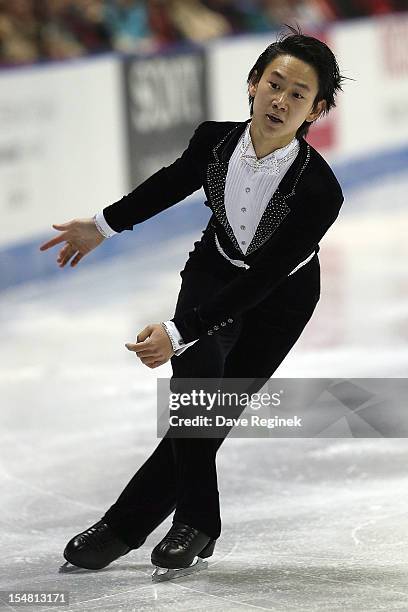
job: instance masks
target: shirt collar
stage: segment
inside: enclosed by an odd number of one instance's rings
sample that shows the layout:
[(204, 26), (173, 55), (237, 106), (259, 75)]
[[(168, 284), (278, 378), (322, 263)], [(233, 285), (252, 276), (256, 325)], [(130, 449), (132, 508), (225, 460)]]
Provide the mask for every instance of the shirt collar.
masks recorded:
[[(289, 144), (281, 148), (279, 148), (267, 155), (263, 157), (259, 158), (259, 162), (262, 162), (274, 159), (279, 160), (283, 158), (287, 155), (299, 144), (296, 135)], [(257, 157), (253, 145), (250, 133), (251, 122), (249, 122), (246, 127), (243, 138), (244, 138), (243, 144), (246, 150), (245, 155), (249, 157), (257, 159)]]

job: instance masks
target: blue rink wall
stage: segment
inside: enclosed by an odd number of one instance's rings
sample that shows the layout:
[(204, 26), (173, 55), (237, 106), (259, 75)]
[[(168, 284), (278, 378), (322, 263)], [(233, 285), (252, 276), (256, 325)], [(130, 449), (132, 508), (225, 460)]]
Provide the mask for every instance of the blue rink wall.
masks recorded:
[[(391, 212), (400, 210), (406, 206), (406, 193), (408, 189), (408, 145), (394, 150), (377, 153), (371, 156), (355, 160), (344, 161), (340, 164), (332, 164), (333, 169), (343, 189), (345, 200), (340, 217), (337, 223), (341, 222), (341, 215), (368, 214), (373, 211)], [(199, 192), (193, 196), (135, 227), (133, 231), (126, 231), (105, 241), (102, 248), (98, 249), (86, 256), (87, 265), (125, 254), (130, 251), (134, 254), (145, 254), (175, 236), (197, 231), (197, 240), (201, 236), (200, 231), (204, 229), (210, 216), (208, 208), (203, 205), (204, 195)], [(51, 227), (51, 223), (69, 221), (68, 217), (62, 220), (56, 218), (51, 220), (49, 229), (45, 228), (43, 234), (0, 250), (0, 291), (26, 282), (46, 279), (62, 273), (56, 262), (60, 244), (44, 252), (39, 251), (39, 245), (57, 235), (56, 231)], [(380, 186), (384, 192), (390, 196), (379, 200), (375, 197), (376, 191)], [(363, 199), (359, 197), (362, 192), (366, 195)]]

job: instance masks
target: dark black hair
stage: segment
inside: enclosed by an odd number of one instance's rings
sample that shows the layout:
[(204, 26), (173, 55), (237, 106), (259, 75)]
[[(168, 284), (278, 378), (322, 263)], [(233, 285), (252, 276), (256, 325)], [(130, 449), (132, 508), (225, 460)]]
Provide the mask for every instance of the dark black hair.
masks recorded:
[[(269, 45), (260, 55), (250, 71), (247, 80), (247, 85), (259, 82), (266, 67), (276, 57), (282, 55), (291, 55), (313, 66), (318, 76), (318, 92), (313, 103), (313, 110), (316, 109), (317, 103), (321, 100), (326, 100), (326, 108), (322, 111), (323, 115), (328, 113), (332, 107), (336, 106), (335, 97), (338, 91), (342, 90), (341, 83), (346, 77), (340, 75), (338, 64), (335, 55), (325, 43), (314, 37), (304, 35), (298, 25), (297, 29), (287, 24), (283, 24), (293, 33), (282, 34), (277, 41)], [(296, 135), (298, 139), (306, 136), (312, 123), (305, 121), (297, 130)], [(251, 117), (253, 113), (253, 97), (248, 93), (250, 112)]]

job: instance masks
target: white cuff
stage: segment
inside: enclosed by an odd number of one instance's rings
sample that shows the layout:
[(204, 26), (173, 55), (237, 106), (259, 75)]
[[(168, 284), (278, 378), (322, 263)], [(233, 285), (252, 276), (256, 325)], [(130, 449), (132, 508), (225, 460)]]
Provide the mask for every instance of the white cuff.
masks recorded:
[(118, 233), (109, 226), (105, 219), (102, 211), (97, 213), (96, 213), (93, 218), (94, 222), (96, 226), (99, 231), (104, 237), (109, 238)]
[(192, 341), (188, 343), (184, 343), (183, 339), (176, 326), (173, 321), (170, 320), (162, 323), (170, 339), (174, 351), (176, 356), (178, 356), (188, 348), (198, 341), (198, 339)]

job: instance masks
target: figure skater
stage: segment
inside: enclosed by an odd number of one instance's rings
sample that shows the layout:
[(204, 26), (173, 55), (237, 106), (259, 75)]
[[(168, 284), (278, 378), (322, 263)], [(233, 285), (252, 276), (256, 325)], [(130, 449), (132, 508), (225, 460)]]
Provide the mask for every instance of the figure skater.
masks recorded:
[[(281, 36), (261, 53), (247, 76), (250, 117), (247, 121), (205, 121), (197, 127), (184, 153), (170, 165), (162, 168), (132, 191), (91, 218), (75, 219), (52, 227), (62, 233), (40, 246), (41, 251), (64, 242), (57, 259), (60, 267), (77, 265), (83, 257), (110, 237), (135, 227), (203, 187), (212, 216), (180, 273), (182, 280), (173, 318), (166, 321), (147, 324), (127, 346), (148, 368), (156, 368), (171, 360), (173, 379), (193, 378), (236, 379), (255, 378), (256, 384), (249, 390), (254, 394), (273, 374), (300, 336), (320, 299), (319, 243), (338, 216), (344, 199), (339, 182), (325, 159), (305, 140), (311, 124), (333, 107), (342, 79), (335, 56), (326, 44), (289, 26), (290, 32)], [(221, 530), (216, 454), (225, 437), (181, 438), (165, 436), (99, 521), (69, 541), (63, 553), (67, 562), (82, 568), (99, 569), (144, 543), (146, 537), (174, 511), (171, 529), (153, 550), (154, 580), (171, 578), (191, 572), (212, 554)]]

